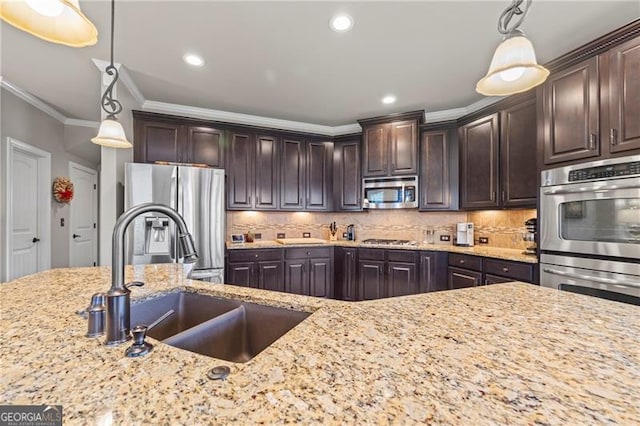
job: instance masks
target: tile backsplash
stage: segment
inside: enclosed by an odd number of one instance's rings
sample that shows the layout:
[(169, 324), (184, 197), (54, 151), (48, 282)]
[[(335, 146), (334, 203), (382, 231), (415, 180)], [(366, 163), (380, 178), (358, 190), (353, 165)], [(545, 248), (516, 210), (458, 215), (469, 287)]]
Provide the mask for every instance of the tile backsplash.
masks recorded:
[[(329, 224), (335, 221), (338, 228), (338, 238), (343, 240), (342, 235), (349, 223), (355, 225), (356, 239), (360, 241), (369, 238), (384, 238), (423, 241), (423, 230), (431, 229), (435, 230), (435, 242), (441, 244), (452, 244), (456, 223), (469, 221), (475, 224), (475, 239), (484, 236), (489, 237), (489, 246), (524, 249), (526, 245), (522, 240), (521, 233), (525, 232), (524, 221), (532, 217), (536, 217), (536, 210), (518, 210), (463, 212), (419, 212), (415, 210), (391, 210), (371, 211), (360, 213), (273, 212), (243, 211), (227, 211), (227, 236), (229, 240), (231, 234), (252, 232), (262, 234), (263, 241), (275, 239), (277, 233), (285, 233), (288, 238), (300, 238), (304, 232), (310, 232), (313, 238), (329, 239)], [(447, 243), (439, 241), (439, 236), (444, 234), (451, 235), (452, 241)]]

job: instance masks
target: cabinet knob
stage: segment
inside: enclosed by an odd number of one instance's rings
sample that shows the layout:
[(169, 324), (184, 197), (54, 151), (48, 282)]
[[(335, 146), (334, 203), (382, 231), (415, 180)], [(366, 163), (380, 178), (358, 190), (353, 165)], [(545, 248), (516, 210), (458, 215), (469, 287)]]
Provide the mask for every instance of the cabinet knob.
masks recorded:
[(254, 254), (254, 258), (258, 258), (260, 256), (258, 254)]
[(509, 272), (509, 269), (507, 267), (503, 267), (502, 270), (502, 271), (506, 273), (507, 272)]
[(308, 255), (306, 256), (310, 256), (311, 254), (312, 253), (308, 251), (306, 254)]
[(464, 264), (465, 262), (466, 261), (462, 259), (460, 260), (459, 261), (460, 264)]

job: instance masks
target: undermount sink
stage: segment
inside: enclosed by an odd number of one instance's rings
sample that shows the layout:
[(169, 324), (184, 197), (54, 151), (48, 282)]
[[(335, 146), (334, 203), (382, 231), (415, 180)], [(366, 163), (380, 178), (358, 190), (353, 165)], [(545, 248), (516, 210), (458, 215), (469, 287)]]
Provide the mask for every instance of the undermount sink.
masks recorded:
[(175, 312), (148, 332), (149, 336), (166, 344), (201, 354), (233, 362), (243, 363), (253, 358), (310, 315), (311, 313), (225, 299), (191, 292), (176, 292), (131, 305), (131, 325), (150, 324), (171, 309)]

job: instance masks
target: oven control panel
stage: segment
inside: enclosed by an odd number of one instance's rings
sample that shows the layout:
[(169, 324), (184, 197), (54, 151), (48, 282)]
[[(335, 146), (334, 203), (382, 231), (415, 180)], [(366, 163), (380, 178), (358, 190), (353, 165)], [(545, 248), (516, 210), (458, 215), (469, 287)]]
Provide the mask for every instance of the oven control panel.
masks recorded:
[(622, 176), (639, 175), (640, 173), (640, 161), (636, 161), (634, 162), (630, 162), (604, 166), (592, 167), (581, 169), (569, 171), (569, 182), (600, 179)]

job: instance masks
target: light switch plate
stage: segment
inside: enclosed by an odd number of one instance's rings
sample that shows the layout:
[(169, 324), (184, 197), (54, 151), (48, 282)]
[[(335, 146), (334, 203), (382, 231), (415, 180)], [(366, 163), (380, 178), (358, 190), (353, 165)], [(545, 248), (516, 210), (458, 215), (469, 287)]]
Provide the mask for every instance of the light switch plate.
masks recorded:
[(487, 237), (479, 237), (479, 241), (478, 239), (479, 244), (488, 244), (489, 242), (489, 238)]
[(309, 238), (311, 237), (311, 233), (309, 232), (303, 232), (303, 238)]

